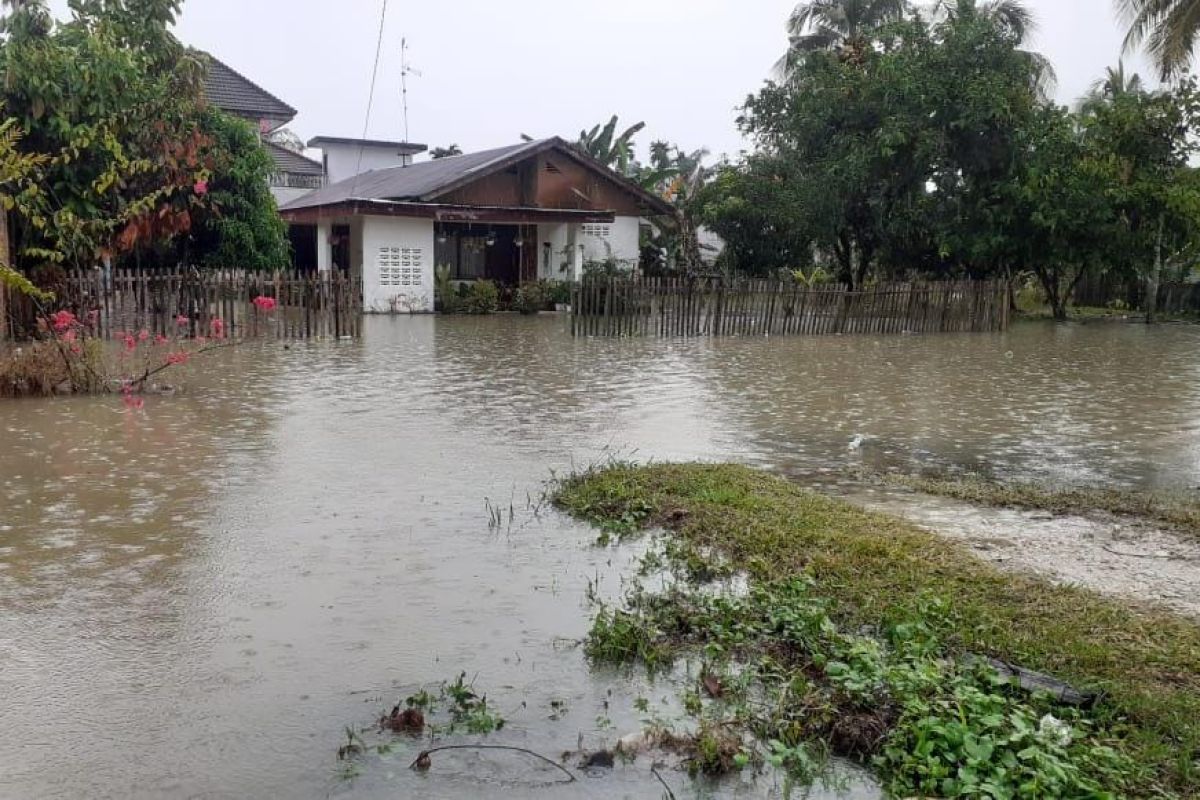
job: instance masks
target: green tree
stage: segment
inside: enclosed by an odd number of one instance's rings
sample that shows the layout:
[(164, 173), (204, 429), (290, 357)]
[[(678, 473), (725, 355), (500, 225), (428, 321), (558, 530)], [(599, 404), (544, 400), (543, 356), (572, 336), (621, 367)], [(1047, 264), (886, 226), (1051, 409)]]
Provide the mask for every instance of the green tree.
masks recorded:
[(633, 149), (633, 139), (645, 126), (645, 122), (638, 122), (617, 134), (618, 115), (613, 115), (609, 121), (602, 125), (598, 124), (589, 130), (581, 131), (577, 146), (593, 158), (620, 173), (626, 176), (635, 161)]
[(1143, 46), (1153, 59), (1164, 79), (1176, 76), (1190, 65), (1200, 27), (1200, 0), (1116, 0), (1118, 11), (1130, 26), (1125, 41), (1126, 52)]
[(1200, 196), (1196, 195), (1195, 171), (1187, 163), (1200, 148), (1195, 141), (1196, 122), (1200, 117), (1200, 98), (1194, 81), (1188, 79), (1170, 91), (1151, 93), (1126, 92), (1112, 96), (1108, 102), (1092, 106), (1082, 120), (1085, 139), (1095, 158), (1107, 158), (1112, 176), (1107, 189), (1120, 223), (1105, 260), (1108, 267), (1145, 280), (1147, 321), (1155, 317), (1158, 288), (1165, 269), (1195, 256), (1199, 223)]
[(238, 267), (253, 270), (285, 269), (291, 260), (286, 224), (278, 214), (275, 201), (269, 190), (269, 178), (274, 169), (273, 161), (262, 145), (255, 130), (246, 121), (232, 117), (210, 106), (201, 114), (201, 128), (213, 141), (215, 154), (211, 179), (206, 188), (215, 209), (198, 214), (189, 236), (183, 239), (182, 261), (215, 268)]
[(189, 230), (193, 214), (210, 207), (210, 200), (194, 189), (210, 175), (209, 139), (196, 128), (196, 111), (202, 73), (199, 60), (188, 54), (167, 30), (180, 5), (178, 0), (71, 0), (72, 20), (56, 25), (39, 1), (15, 4), (3, 24), (8, 35), (0, 43), (0, 64), (4, 65), (4, 106), (26, 133), (20, 145), (23, 151), (47, 156), (42, 172), (41, 191), (14, 206), (8, 220), (15, 266), (25, 271), (47, 264), (88, 266), (104, 255), (131, 253)]
[(1080, 113), (1087, 114), (1103, 105), (1125, 96), (1142, 94), (1147, 90), (1139, 74), (1127, 72), (1123, 60), (1119, 60), (1117, 66), (1106, 68), (1104, 77), (1093, 82), (1078, 104)]
[(836, 51), (845, 50), (848, 57), (859, 57), (869, 44), (874, 34), (888, 23), (901, 19), (909, 7), (907, 0), (809, 0), (796, 6), (788, 21), (789, 49), (777, 65), (777, 71), (788, 75), (809, 53), (821, 51)]

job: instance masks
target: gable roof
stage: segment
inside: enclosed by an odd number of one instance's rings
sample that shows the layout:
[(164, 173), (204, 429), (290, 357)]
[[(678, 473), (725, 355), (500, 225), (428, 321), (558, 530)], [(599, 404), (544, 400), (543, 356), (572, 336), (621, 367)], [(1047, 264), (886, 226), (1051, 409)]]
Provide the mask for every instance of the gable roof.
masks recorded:
[(294, 118), (298, 111), (210, 54), (205, 53), (204, 58), (208, 67), (205, 79), (205, 95), (212, 104), (227, 112), (256, 119), (281, 120), (284, 124)]
[(333, 184), (287, 204), (280, 210), (296, 210), (343, 203), (355, 200), (375, 200), (431, 202), (443, 195), (540, 153), (553, 150), (569, 157), (616, 184), (659, 213), (671, 213), (673, 208), (669, 203), (607, 167), (558, 137), (553, 137), (484, 151), (432, 160), (406, 166), (372, 171)]
[(263, 142), (275, 165), (276, 169), (279, 173), (287, 173), (320, 176), (324, 174), (323, 164), (265, 139)]

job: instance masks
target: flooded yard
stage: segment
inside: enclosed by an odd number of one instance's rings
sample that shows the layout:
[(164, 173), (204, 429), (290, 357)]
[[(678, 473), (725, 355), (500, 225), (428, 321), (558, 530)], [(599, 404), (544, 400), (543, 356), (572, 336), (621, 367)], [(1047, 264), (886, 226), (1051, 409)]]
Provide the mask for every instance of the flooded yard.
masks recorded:
[[(491, 740), (549, 755), (608, 742), (641, 727), (644, 709), (670, 714), (669, 689), (637, 674), (589, 670), (577, 642), (588, 629), (587, 592), (616, 593), (636, 548), (596, 549), (594, 531), (536, 503), (549, 476), (609, 458), (737, 460), (774, 469), (988, 546), (1024, 535), (1022, 567), (1039, 568), (1027, 533), (1064, 538), (1049, 557), (1137, 552), (1111, 569), (1050, 574), (1063, 580), (1122, 583), (1116, 590), (1168, 602), (1200, 596), (1192, 547), (1175, 537), (1103, 548), (1114, 532), (1095, 522), (1039, 520), (1027, 512), (970, 511), (960, 504), (859, 484), (843, 477), (851, 467), (960, 467), (1039, 481), (1189, 490), (1200, 486), (1200, 326), (1021, 324), (1006, 334), (698, 340), (573, 340), (560, 318), (368, 319), (363, 341), (231, 348), (193, 366), (182, 395), (148, 398), (143, 412), (128, 412), (113, 398), (6, 401), (0, 407), (0, 797), (551, 797), (648, 797), (663, 793), (645, 762), (562, 785), (551, 770), (515, 755), (441, 754), (427, 775), (408, 771), (411, 750), (348, 781), (333, 758), (346, 726), (367, 725), (398, 699), (466, 672), (508, 722)], [(772, 780), (693, 787), (680, 772), (665, 774), (678, 796), (761, 797), (779, 795)], [(815, 796), (875, 797), (868, 782), (854, 775)], [(1123, 572), (1162, 552), (1172, 553), (1169, 579)], [(488, 506), (501, 510), (502, 525), (489, 525)]]

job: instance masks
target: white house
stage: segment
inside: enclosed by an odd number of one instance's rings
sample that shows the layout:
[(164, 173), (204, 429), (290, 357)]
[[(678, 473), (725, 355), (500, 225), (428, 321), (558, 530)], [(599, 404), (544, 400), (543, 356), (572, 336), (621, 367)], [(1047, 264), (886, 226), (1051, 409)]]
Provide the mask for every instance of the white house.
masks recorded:
[[(319, 271), (336, 269), (362, 276), (365, 310), (377, 312), (433, 310), (435, 266), (446, 266), (455, 280), (490, 279), (508, 286), (540, 278), (578, 280), (587, 261), (613, 261), (632, 266), (639, 260), (639, 220), (674, 213), (671, 205), (557, 137), (479, 152), (353, 174), (282, 206), (280, 214), (294, 227), (293, 242), (310, 242), (315, 253), (298, 255), (298, 261), (311, 260)], [(411, 159), (390, 142), (381, 151)]]

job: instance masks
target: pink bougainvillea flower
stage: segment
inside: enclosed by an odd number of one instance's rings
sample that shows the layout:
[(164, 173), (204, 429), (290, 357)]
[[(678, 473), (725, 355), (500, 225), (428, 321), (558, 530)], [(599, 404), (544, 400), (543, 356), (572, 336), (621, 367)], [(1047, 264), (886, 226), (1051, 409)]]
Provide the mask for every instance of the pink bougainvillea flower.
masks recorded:
[(197, 195), (202, 196), (206, 195), (208, 192), (208, 182), (205, 180), (199, 180), (194, 185), (194, 190)]
[(175, 321), (177, 325), (181, 327), (189, 325), (189, 317), (185, 315), (181, 314), (176, 317)]
[(258, 296), (253, 299), (252, 303), (260, 310), (264, 312), (269, 312), (275, 309), (277, 305), (277, 302), (275, 298), (267, 296)]
[(131, 391), (123, 393), (122, 401), (126, 407), (132, 410), (138, 410), (144, 408), (144, 400), (142, 397), (133, 395)]
[(78, 355), (82, 354), (82, 347), (77, 343), (71, 345), (70, 349), (73, 354)]
[(62, 334), (61, 339), (66, 343), (70, 344), (74, 344), (77, 340), (77, 331), (73, 330), (68, 330)]
[(178, 351), (167, 355), (167, 363), (171, 365), (182, 365), (187, 363), (190, 357), (189, 353), (185, 351)]
[(131, 352), (137, 348), (137, 340), (131, 335), (127, 334), (124, 339), (124, 347), (126, 351)]
[(138, 340), (143, 342), (149, 339), (151, 335), (149, 329), (142, 329), (138, 335)]
[(219, 318), (214, 318), (210, 323), (212, 337), (216, 339), (221, 339), (225, 338), (225, 324), (223, 320)]
[(77, 323), (77, 319), (71, 311), (63, 309), (51, 315), (51, 325), (56, 332), (61, 333), (69, 329)]

